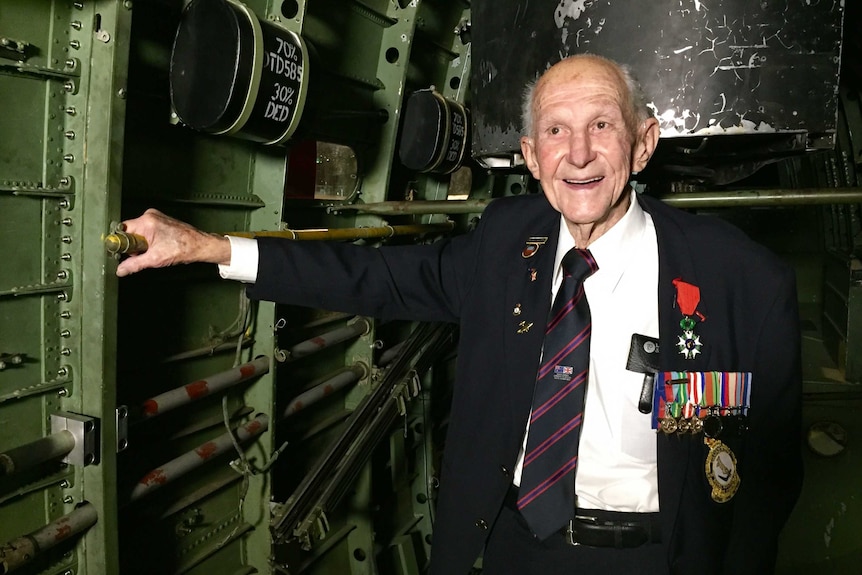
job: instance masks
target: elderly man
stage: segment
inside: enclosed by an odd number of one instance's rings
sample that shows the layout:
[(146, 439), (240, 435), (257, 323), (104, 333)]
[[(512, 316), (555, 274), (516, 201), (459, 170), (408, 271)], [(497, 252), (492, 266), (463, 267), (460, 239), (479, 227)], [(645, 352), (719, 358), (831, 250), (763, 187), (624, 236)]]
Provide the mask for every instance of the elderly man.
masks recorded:
[[(710, 218), (690, 215), (634, 193), (628, 182), (631, 173), (643, 170), (656, 146), (659, 127), (644, 106), (628, 73), (609, 60), (580, 54), (552, 66), (527, 93), (522, 151), (528, 168), (545, 194), (498, 200), (488, 207), (477, 230), (433, 245), (380, 248), (261, 239), (250, 243), (208, 235), (154, 211), (125, 223), (128, 231), (146, 236), (150, 251), (123, 261), (116, 272), (122, 276), (146, 268), (193, 261), (220, 263), (223, 276), (250, 281), (249, 297), (384, 317), (459, 322), (461, 333), (454, 397), (443, 463), (432, 554), (433, 574), (465, 574), (482, 551), (487, 574), (680, 573), (764, 574), (774, 570), (777, 536), (797, 497), (801, 484), (799, 335), (793, 272), (731, 226)], [(639, 405), (645, 375), (625, 369), (633, 333), (660, 353), (656, 392)]]

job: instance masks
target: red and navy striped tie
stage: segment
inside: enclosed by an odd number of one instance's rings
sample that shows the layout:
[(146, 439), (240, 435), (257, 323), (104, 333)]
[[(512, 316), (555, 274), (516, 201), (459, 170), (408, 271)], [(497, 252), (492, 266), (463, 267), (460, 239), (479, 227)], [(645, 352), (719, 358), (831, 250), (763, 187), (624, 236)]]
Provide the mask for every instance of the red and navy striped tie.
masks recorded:
[(543, 539), (560, 529), (573, 518), (575, 505), (574, 473), (577, 463), (578, 444), (582, 420), (589, 363), (591, 325), (590, 311), (583, 287), (583, 281), (597, 270), (598, 266), (589, 251), (573, 248), (563, 257), (562, 264), (564, 278), (553, 304), (544, 339), (542, 361), (538, 371), (517, 506), (537, 537)]

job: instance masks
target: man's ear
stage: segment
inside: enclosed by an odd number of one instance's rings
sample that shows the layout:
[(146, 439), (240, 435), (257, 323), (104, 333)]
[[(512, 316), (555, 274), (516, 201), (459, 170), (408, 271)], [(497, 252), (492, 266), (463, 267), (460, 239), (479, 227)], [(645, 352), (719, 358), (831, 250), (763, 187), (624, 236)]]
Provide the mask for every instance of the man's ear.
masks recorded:
[(632, 162), (632, 171), (639, 172), (645, 168), (656, 148), (660, 132), (658, 120), (654, 117), (651, 117), (643, 123), (636, 142), (633, 149)]
[(540, 180), (540, 174), (539, 167), (534, 147), (534, 142), (532, 138), (523, 135), (520, 139), (520, 143), (522, 154), (524, 158), (526, 166), (536, 180)]

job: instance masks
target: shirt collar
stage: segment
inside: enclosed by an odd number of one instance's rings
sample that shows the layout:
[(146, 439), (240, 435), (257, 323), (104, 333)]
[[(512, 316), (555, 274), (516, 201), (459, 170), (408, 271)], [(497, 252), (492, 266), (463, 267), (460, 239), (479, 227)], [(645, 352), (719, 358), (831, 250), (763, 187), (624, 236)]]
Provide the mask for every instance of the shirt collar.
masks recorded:
[[(596, 288), (611, 291), (615, 289), (624, 272), (627, 262), (634, 252), (631, 247), (640, 241), (646, 229), (646, 215), (637, 200), (635, 191), (631, 190), (630, 204), (626, 213), (615, 225), (590, 245), (589, 250), (599, 266), (598, 271), (586, 280)], [(555, 267), (554, 286), (557, 287), (562, 278), (561, 263), (563, 257), (575, 244), (574, 239), (569, 231), (564, 218), (561, 213), (557, 251), (555, 257)]]

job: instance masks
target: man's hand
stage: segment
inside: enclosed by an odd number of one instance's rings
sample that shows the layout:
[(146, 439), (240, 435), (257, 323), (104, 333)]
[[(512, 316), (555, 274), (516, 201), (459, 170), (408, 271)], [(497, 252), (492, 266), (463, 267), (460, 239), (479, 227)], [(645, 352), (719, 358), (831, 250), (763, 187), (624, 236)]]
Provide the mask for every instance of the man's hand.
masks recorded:
[(119, 264), (116, 273), (120, 278), (148, 268), (158, 268), (196, 262), (214, 263), (226, 265), (230, 263), (231, 250), (229, 240), (221, 235), (205, 233), (188, 224), (172, 218), (154, 209), (148, 209), (140, 217), (122, 222), (124, 231), (144, 237), (149, 245), (146, 252), (129, 256)]

